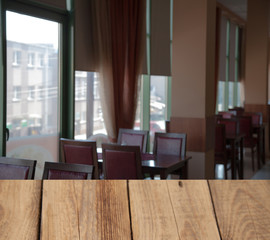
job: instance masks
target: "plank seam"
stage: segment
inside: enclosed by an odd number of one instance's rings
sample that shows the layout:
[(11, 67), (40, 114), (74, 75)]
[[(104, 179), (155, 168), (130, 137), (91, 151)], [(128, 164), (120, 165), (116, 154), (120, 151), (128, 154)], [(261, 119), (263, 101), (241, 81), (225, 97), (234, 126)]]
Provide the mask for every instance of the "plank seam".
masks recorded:
[(130, 197), (129, 184), (129, 180), (127, 180), (127, 191), (128, 203), (129, 211), (130, 225), (131, 236), (131, 240), (133, 240), (133, 236), (132, 221), (131, 210)]
[(218, 222), (218, 220), (215, 207), (213, 198), (211, 189), (210, 185), (209, 180), (207, 180), (207, 184), (209, 189), (210, 196), (212, 205), (215, 218), (218, 231), (220, 238), (222, 240), (222, 238), (219, 225)]
[(41, 200), (40, 198), (40, 206), (39, 210), (40, 209), (39, 224), (38, 230), (39, 230), (38, 234), (39, 238), (38, 239), (40, 240), (41, 238), (41, 233), (42, 221), (41, 223), (42, 219), (42, 209), (43, 203), (42, 205), (43, 201), (43, 180), (41, 180), (41, 184), (40, 195)]
[[(169, 189), (167, 180), (166, 179), (166, 183), (168, 194), (172, 208), (174, 216), (175, 222), (177, 228), (177, 232), (179, 239), (180, 240), (181, 240), (181, 239), (178, 226), (176, 218), (176, 216), (174, 208), (171, 197)], [(179, 184), (182, 184), (181, 180), (180, 182), (179, 180)]]

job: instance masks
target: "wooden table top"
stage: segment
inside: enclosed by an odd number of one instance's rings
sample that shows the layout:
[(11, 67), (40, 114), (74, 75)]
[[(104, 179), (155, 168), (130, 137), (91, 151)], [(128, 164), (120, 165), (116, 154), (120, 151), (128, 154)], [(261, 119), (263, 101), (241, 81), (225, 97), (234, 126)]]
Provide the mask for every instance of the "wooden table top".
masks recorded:
[(147, 167), (152, 168), (169, 168), (174, 165), (179, 164), (179, 165), (183, 164), (187, 161), (191, 159), (191, 156), (182, 157), (171, 155), (158, 155), (154, 157), (153, 160), (146, 160), (142, 161), (142, 166), (143, 168)]
[(270, 239), (270, 181), (264, 180), (148, 180), (75, 180), (15, 181), (0, 181), (0, 239), (29, 239), (56, 240), (69, 239), (112, 239), (139, 240), (166, 239), (170, 240), (179, 239), (210, 239)]

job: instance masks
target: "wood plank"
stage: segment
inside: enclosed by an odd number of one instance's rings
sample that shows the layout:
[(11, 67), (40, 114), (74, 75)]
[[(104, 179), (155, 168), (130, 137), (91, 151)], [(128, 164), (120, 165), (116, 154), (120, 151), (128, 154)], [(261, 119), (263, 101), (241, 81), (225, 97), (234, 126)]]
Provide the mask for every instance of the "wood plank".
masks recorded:
[(133, 237), (134, 240), (140, 240), (145, 239), (150, 240), (154, 239), (157, 240), (161, 239), (164, 240), (170, 240), (179, 239), (179, 237), (173, 209), (171, 203), (166, 181), (155, 181), (135, 180), (131, 180), (127, 183), (129, 184), (130, 203)]
[(42, 240), (65, 239), (100, 239), (104, 240), (109, 239), (131, 239), (130, 223), (128, 201), (127, 186), (127, 182), (123, 180), (113, 181), (99, 181), (89, 180), (77, 181), (48, 180), (43, 183), (42, 231)]
[(40, 205), (41, 197), (41, 181), (37, 180), (34, 181), (30, 180), (26, 181), (14, 180), (0, 180), (0, 239), (3, 240), (25, 240), (23, 239), (32, 240), (37, 240), (39, 233)]
[(235, 239), (233, 240), (242, 239), (270, 239), (270, 196), (270, 180), (258, 180), (254, 181), (250, 180), (235, 181), (209, 180), (214, 205), (222, 239)]
[(220, 238), (216, 221), (214, 211), (210, 194), (208, 184), (206, 180), (193, 180), (175, 181), (169, 180), (171, 181), (167, 181), (168, 188), (178, 228), (180, 239), (191, 239), (189, 240), (200, 239), (215, 240)]

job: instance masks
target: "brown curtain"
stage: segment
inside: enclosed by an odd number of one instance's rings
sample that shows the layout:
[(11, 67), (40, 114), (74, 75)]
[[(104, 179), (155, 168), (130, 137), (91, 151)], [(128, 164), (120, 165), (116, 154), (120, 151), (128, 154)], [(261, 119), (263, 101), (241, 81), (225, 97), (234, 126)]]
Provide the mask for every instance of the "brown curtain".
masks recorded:
[(143, 57), (145, 36), (145, 13), (146, 4), (145, 0), (92, 0), (91, 6), (92, 12), (92, 25), (95, 48), (95, 57), (97, 60), (97, 69), (99, 73), (100, 81), (100, 89), (101, 102), (106, 129), (109, 137), (112, 141), (116, 141), (119, 128), (133, 128), (137, 103), (137, 85)]

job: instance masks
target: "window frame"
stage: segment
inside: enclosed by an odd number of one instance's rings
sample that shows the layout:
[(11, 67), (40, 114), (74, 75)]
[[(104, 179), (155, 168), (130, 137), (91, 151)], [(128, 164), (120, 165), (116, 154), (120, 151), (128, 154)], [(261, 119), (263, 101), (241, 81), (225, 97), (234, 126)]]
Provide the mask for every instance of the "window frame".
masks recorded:
[(2, 97), (0, 97), (0, 116), (0, 126), (1, 124), (0, 133), (2, 137), (0, 140), (0, 154), (5, 157), (6, 153), (6, 97), (7, 77), (6, 68), (7, 64), (6, 59), (6, 11), (10, 11), (35, 17), (57, 22), (61, 24), (60, 33), (59, 64), (60, 67), (59, 72), (60, 76), (59, 89), (59, 108), (60, 110), (58, 127), (59, 131), (59, 137), (72, 138), (74, 137), (74, 72), (74, 0), (67, 0), (67, 10), (63, 10), (53, 7), (49, 7), (45, 4), (30, 1), (10, 0), (0, 1), (0, 10), (1, 14), (0, 23), (0, 66), (1, 70), (0, 81), (0, 93)]

